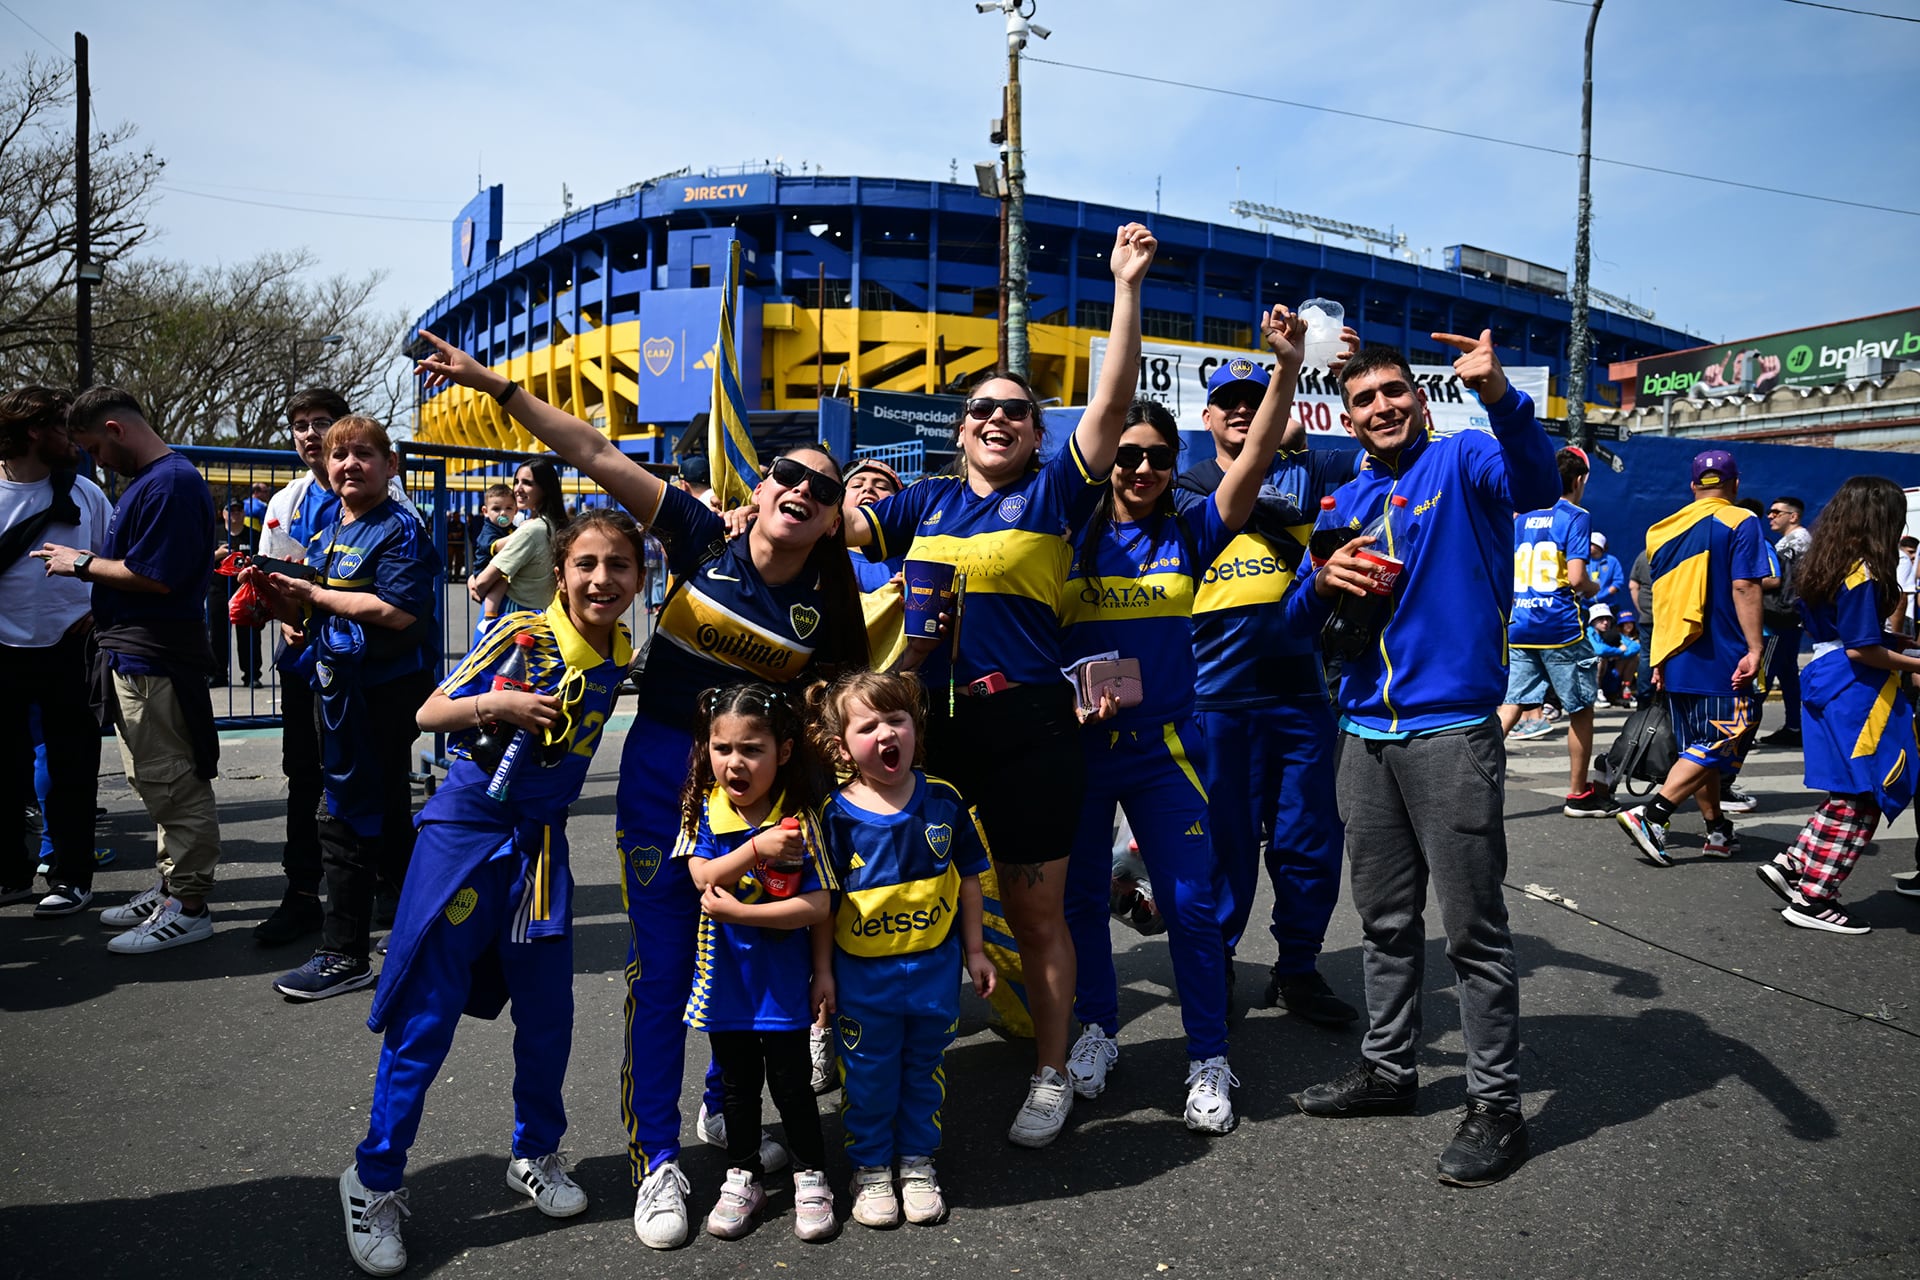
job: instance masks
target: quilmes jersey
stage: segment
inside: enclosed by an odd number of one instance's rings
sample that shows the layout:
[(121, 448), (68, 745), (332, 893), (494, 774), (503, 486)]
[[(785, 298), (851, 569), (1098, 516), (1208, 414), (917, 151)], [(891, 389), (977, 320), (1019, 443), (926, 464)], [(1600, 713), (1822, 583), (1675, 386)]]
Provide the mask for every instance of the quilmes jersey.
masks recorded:
[[(840, 889), (834, 919), (836, 949), (853, 957), (898, 959), (937, 952), (948, 941), (959, 910), (959, 887), (964, 877), (981, 875), (989, 866), (987, 844), (974, 811), (952, 784), (917, 771), (913, 799), (898, 814), (875, 813), (855, 805), (843, 792), (834, 794), (821, 809), (820, 824), (826, 858)], [(941, 961), (945, 974), (952, 974), (951, 962)]]
[(1514, 519), (1513, 604), (1508, 633), (1511, 647), (1534, 649), (1561, 648), (1578, 642), (1585, 634), (1583, 611), (1569, 580), (1568, 560), (1588, 558), (1591, 538), (1590, 514), (1563, 496), (1553, 507), (1523, 513)]
[[(810, 1000), (812, 956), (809, 928), (785, 929), (720, 922), (702, 912), (697, 931), (694, 980), (683, 1020), (690, 1029), (712, 1031), (778, 1031), (802, 1029), (813, 1022)], [(740, 816), (721, 787), (713, 786), (704, 801), (696, 830), (680, 834), (674, 857), (712, 859), (735, 852), (757, 834), (777, 828), (787, 815), (783, 802), (777, 800), (764, 822), (755, 825)], [(811, 814), (798, 813), (808, 846), (796, 895), (834, 888), (833, 874), (821, 854), (821, 833)], [(772, 901), (752, 869), (739, 877), (731, 892), (743, 905)]]
[[(1059, 607), (1072, 556), (1070, 534), (1090, 516), (1107, 478), (1093, 475), (1071, 436), (1064, 447), (1038, 469), (983, 497), (956, 476), (922, 479), (865, 510), (875, 537), (865, 548), (869, 560), (907, 559), (950, 564), (967, 576), (955, 678), (967, 683), (997, 670), (1015, 684), (1038, 685), (1060, 681)], [(941, 645), (921, 669), (929, 688), (945, 680), (949, 646)]]
[(380, 684), (411, 673), (438, 667), (440, 647), (435, 600), (441, 561), (428, 533), (418, 517), (390, 497), (369, 512), (349, 522), (338, 519), (311, 539), (305, 563), (318, 572), (318, 584), (335, 590), (371, 593), (385, 603), (414, 616), (413, 624), (400, 630), (364, 624), (366, 649), (360, 661), (359, 680), (362, 687)]
[(1758, 580), (1774, 573), (1771, 551), (1761, 531), (1761, 518), (1718, 495), (1708, 495), (1651, 528), (1648, 539), (1655, 619), (1653, 662), (1661, 667), (1664, 686), (1669, 693), (1731, 694), (1730, 678), (1748, 649), (1732, 596), (1733, 580)]
[[(1196, 706), (1198, 710), (1227, 710), (1263, 705), (1295, 695), (1323, 696), (1324, 683), (1314, 634), (1297, 635), (1284, 626), (1281, 602), (1296, 583), (1297, 553), (1281, 554), (1274, 537), (1284, 537), (1305, 547), (1320, 500), (1354, 477), (1360, 452), (1304, 449), (1277, 454), (1265, 480), (1254, 518), (1215, 556), (1200, 579), (1194, 601), (1193, 642), (1198, 671)], [(1216, 490), (1223, 476), (1216, 460), (1195, 465), (1182, 478), (1177, 499), (1184, 504)], [(1297, 512), (1305, 522), (1286, 526), (1283, 532), (1261, 531), (1270, 499), (1278, 502), (1270, 509)]]
[(667, 485), (647, 528), (662, 539), (673, 578), (667, 605), (646, 648), (639, 681), (640, 705), (648, 717), (685, 729), (694, 723), (696, 698), (705, 689), (756, 680), (782, 686), (800, 677), (809, 666), (822, 617), (819, 584), (807, 575), (777, 587), (766, 583), (753, 563), (748, 538), (728, 540), (716, 557), (707, 553), (726, 538), (724, 522), (697, 497)]
[(1157, 514), (1140, 523), (1109, 521), (1095, 547), (1082, 547), (1066, 585), (1061, 609), (1063, 657), (1068, 664), (1091, 655), (1116, 651), (1141, 663), (1143, 699), (1138, 706), (1120, 709), (1108, 724), (1112, 726), (1165, 722), (1193, 711), (1196, 670), (1193, 617), (1196, 581), (1234, 535), (1219, 516), (1216, 497), (1211, 496), (1189, 504), (1180, 514)]

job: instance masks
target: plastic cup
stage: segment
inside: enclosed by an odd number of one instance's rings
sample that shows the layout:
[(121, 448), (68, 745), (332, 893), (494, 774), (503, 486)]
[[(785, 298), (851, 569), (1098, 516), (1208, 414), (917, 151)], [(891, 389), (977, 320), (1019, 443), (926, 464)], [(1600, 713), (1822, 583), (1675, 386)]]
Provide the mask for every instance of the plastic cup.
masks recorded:
[(1369, 547), (1356, 552), (1354, 557), (1365, 565), (1365, 573), (1368, 579), (1368, 589), (1373, 595), (1390, 595), (1405, 565), (1401, 560)]
[(905, 608), (904, 630), (907, 637), (937, 637), (939, 633), (939, 615), (944, 612), (952, 616), (956, 596), (954, 585), (955, 567), (950, 564), (909, 559), (903, 565)]
[(1344, 322), (1344, 307), (1337, 302), (1319, 298), (1302, 301), (1296, 312), (1307, 324), (1303, 356), (1303, 367), (1324, 371), (1342, 352), (1341, 330)]

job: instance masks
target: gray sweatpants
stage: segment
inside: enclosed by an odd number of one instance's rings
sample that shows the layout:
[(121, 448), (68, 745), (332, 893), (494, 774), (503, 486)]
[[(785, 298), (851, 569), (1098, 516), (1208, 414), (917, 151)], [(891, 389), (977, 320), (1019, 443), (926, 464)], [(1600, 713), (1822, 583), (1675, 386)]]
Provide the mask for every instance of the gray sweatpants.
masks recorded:
[(1361, 918), (1368, 1026), (1362, 1056), (1384, 1078), (1400, 1084), (1417, 1080), (1425, 935), (1423, 913), (1431, 880), (1457, 979), (1469, 1098), (1505, 1110), (1518, 1110), (1518, 983), (1502, 885), (1508, 859), (1503, 814), (1505, 751), (1497, 721), (1490, 719), (1474, 727), (1388, 743), (1342, 735), (1337, 780), (1338, 805), (1346, 830), (1353, 900)]

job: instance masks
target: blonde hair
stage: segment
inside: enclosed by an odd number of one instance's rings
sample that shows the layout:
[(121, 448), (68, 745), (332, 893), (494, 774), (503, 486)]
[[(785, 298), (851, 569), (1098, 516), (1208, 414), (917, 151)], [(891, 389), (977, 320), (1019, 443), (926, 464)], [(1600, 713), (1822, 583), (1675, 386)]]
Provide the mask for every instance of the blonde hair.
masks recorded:
[(818, 752), (844, 770), (851, 767), (843, 742), (849, 720), (846, 708), (848, 701), (856, 698), (883, 715), (903, 711), (911, 717), (915, 733), (914, 767), (924, 765), (926, 712), (918, 678), (901, 672), (878, 672), (864, 669), (844, 673), (830, 684), (819, 682), (808, 688), (807, 697)]
[(323, 448), (327, 455), (355, 443), (365, 442), (374, 446), (383, 456), (392, 457), (395, 452), (386, 428), (375, 420), (363, 415), (349, 414), (335, 420), (325, 435)]

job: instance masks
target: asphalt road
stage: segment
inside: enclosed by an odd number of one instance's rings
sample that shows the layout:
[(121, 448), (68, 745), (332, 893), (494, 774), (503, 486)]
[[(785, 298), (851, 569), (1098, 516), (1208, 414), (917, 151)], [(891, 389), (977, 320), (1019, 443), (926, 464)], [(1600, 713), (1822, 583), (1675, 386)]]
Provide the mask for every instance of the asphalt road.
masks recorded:
[[(1640, 863), (1616, 825), (1561, 818), (1564, 735), (1516, 747), (1509, 772), (1510, 904), (1523, 974), (1523, 1074), (1535, 1156), (1509, 1183), (1471, 1192), (1440, 1187), (1432, 1168), (1464, 1101), (1457, 1009), (1440, 943), (1429, 944), (1422, 1099), (1417, 1117), (1328, 1122), (1297, 1115), (1286, 1095), (1349, 1065), (1359, 1040), (1254, 1008), (1233, 1029), (1239, 1131), (1207, 1140), (1182, 1128), (1184, 1058), (1164, 942), (1114, 927), (1123, 991), (1123, 1052), (1107, 1094), (1080, 1105), (1056, 1146), (1030, 1153), (1004, 1142), (1031, 1063), (1024, 1045), (1001, 1039), (970, 995), (948, 1067), (947, 1147), (939, 1166), (953, 1211), (947, 1224), (877, 1233), (850, 1223), (835, 1243), (805, 1246), (791, 1235), (791, 1196), (779, 1177), (768, 1217), (748, 1238), (653, 1254), (635, 1241), (617, 1097), (625, 926), (611, 849), (613, 779), (623, 735), (612, 732), (575, 816), (578, 1024), (567, 1093), (576, 1176), (594, 1200), (584, 1217), (552, 1223), (503, 1185), (510, 1126), (510, 1023), (464, 1022), (412, 1153), (408, 1275), (577, 1275), (1163, 1276), (1890, 1277), (1919, 1274), (1920, 903), (1893, 894), (1888, 873), (1912, 867), (1913, 825), (1906, 817), (1861, 861), (1846, 896), (1875, 932), (1855, 939), (1790, 929), (1751, 868), (1791, 838), (1809, 807), (1794, 753), (1757, 752), (1746, 776), (1763, 805), (1739, 824), (1746, 850), (1731, 864), (1700, 859), (1697, 814), (1676, 821), (1677, 867)], [(284, 796), (273, 734), (229, 740), (218, 785), (227, 838), (212, 942), (140, 959), (109, 954), (96, 916), (36, 923), (19, 907), (0, 914), (0, 1069), (10, 1083), (0, 1204), (0, 1275), (351, 1277), (334, 1183), (363, 1132), (378, 1042), (364, 1027), (367, 991), (310, 1006), (281, 1001), (268, 982), (306, 953), (255, 948), (248, 931), (277, 902)], [(136, 798), (111, 774), (101, 784), (118, 858), (99, 878), (101, 905), (124, 901), (150, 877), (152, 838)], [(1337, 990), (1358, 999), (1358, 927), (1343, 899), (1322, 966)], [(725, 1168), (721, 1152), (694, 1144), (685, 1158), (696, 1215), (710, 1206)], [(1242, 1000), (1261, 991), (1272, 942), (1261, 936), (1242, 949), (1237, 981)], [(831, 1096), (822, 1102), (831, 1146), (839, 1135)]]

